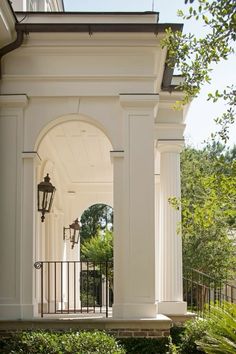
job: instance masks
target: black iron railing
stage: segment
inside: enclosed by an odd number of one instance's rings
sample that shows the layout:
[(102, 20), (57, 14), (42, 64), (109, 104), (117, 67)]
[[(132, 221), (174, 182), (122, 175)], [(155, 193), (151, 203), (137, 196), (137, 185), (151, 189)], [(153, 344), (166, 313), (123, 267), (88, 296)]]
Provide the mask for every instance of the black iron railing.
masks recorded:
[[(40, 261), (33, 264), (37, 271), (36, 282), (37, 289), (40, 289), (37, 295), (37, 299), (39, 306), (39, 312), (42, 318), (46, 314), (50, 315), (57, 314), (97, 313), (104, 314), (107, 318), (113, 302), (113, 262), (109, 261), (105, 262), (81, 261)], [(192, 269), (185, 269), (183, 280), (183, 296), (188, 305), (189, 311), (197, 313), (203, 317), (206, 309), (209, 311), (211, 304), (222, 303), (225, 301), (236, 303), (236, 286), (226, 282), (221, 282), (200, 271)]]
[(228, 282), (223, 282), (216, 279), (200, 271), (192, 269), (187, 269), (184, 273), (183, 281), (184, 299), (187, 303), (188, 307), (191, 312), (195, 312), (204, 317), (204, 312), (210, 310), (211, 304), (221, 304), (225, 301), (233, 303), (236, 303), (236, 287)]
[(39, 271), (36, 281), (39, 286), (37, 288), (41, 290), (37, 296), (39, 307), (39, 312), (42, 318), (46, 314), (104, 313), (108, 318), (109, 309), (112, 305), (113, 297), (113, 264), (111, 261), (101, 262), (79, 261), (39, 261), (33, 265)]

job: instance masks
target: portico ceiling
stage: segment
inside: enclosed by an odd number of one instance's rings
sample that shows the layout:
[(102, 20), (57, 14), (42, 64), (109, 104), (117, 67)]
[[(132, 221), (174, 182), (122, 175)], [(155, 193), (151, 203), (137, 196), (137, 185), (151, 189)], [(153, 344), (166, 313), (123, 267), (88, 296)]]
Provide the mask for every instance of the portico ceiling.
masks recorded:
[(49, 159), (55, 163), (55, 167), (59, 173), (63, 174), (63, 178), (70, 184), (99, 183), (111, 183), (113, 179), (112, 165), (110, 159), (110, 152), (112, 149), (111, 145), (108, 139), (102, 131), (96, 127), (83, 121), (70, 121), (58, 125), (49, 131), (42, 141), (38, 150), (41, 159), (45, 160)]

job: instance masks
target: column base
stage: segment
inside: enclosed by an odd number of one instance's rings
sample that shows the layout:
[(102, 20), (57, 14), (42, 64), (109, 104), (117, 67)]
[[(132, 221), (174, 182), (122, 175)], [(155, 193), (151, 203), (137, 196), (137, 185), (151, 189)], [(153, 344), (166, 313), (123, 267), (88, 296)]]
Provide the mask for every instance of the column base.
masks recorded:
[(167, 315), (186, 315), (187, 313), (187, 302), (179, 301), (172, 301), (174, 302), (168, 301), (157, 302), (157, 313)]
[(115, 319), (133, 319), (152, 318), (156, 318), (157, 312), (157, 308), (155, 303), (153, 304), (149, 303), (126, 303), (124, 304), (113, 304), (112, 313), (112, 317)]
[(0, 318), (5, 320), (22, 320), (33, 319), (34, 317), (34, 309), (33, 305), (28, 305), (10, 304), (1, 304), (0, 307)]

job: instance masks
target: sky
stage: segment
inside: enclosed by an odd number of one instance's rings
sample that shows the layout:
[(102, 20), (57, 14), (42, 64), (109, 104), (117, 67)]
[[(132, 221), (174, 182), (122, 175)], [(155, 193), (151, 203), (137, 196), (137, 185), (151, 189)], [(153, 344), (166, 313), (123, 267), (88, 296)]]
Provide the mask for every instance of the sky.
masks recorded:
[[(205, 85), (202, 90), (199, 96), (193, 100), (188, 111), (186, 122), (185, 139), (187, 143), (201, 149), (203, 142), (209, 138), (211, 133), (217, 129), (213, 120), (226, 110), (224, 103), (214, 103), (207, 101), (207, 96), (208, 92), (214, 92), (217, 90), (236, 83), (236, 73), (235, 56), (232, 55), (230, 59), (221, 63), (214, 67), (211, 74), (212, 80), (210, 85)], [(177, 9), (187, 10), (187, 6), (184, 4), (184, 0), (88, 0), (84, 1), (80, 0), (64, 0), (65, 8), (66, 11), (99, 11), (103, 12), (110, 11), (155, 11), (159, 12), (159, 23), (184, 23), (184, 32), (189, 33), (200, 34), (204, 32), (204, 28), (199, 22), (193, 21), (184, 21), (177, 16)], [(236, 144), (236, 123), (231, 129), (229, 145)]]

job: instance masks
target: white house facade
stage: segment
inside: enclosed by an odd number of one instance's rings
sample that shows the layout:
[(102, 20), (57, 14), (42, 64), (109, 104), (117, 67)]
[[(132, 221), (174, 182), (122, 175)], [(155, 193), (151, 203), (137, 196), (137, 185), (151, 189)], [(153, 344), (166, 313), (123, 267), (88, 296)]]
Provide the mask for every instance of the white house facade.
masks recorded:
[[(180, 197), (180, 153), (184, 144), (185, 110), (173, 110), (173, 104), (182, 97), (182, 93), (175, 89), (173, 72), (165, 65), (167, 53), (160, 45), (166, 29), (181, 30), (181, 24), (160, 24), (156, 12), (136, 13), (65, 13), (62, 1), (12, 1), (2, 0), (0, 6), (0, 56), (1, 60), (0, 101), (0, 226), (0, 319), (32, 319), (38, 316), (39, 293), (34, 264), (37, 260), (79, 260), (79, 248), (70, 249), (62, 239), (63, 228), (82, 215), (83, 211), (91, 205), (98, 203), (108, 204), (114, 208), (114, 301), (112, 315), (114, 319), (155, 319), (158, 314), (169, 315), (186, 315), (187, 307), (183, 300), (182, 279), (182, 255), (181, 237), (177, 232), (181, 212), (169, 206), (168, 197)], [(57, 190), (51, 212), (46, 215), (43, 224), (37, 209), (37, 186), (46, 174), (50, 175), (51, 181)]]

